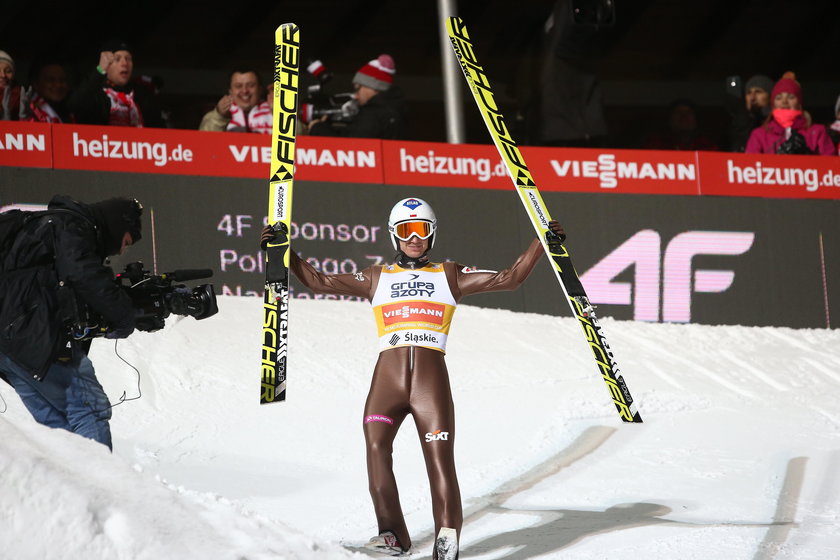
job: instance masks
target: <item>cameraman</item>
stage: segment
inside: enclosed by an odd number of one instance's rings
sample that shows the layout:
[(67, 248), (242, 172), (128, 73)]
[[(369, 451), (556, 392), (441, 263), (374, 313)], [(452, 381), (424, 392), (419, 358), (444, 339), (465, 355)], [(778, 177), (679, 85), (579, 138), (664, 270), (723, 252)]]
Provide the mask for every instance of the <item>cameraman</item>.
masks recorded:
[(370, 61), (357, 71), (353, 79), (354, 97), (359, 106), (359, 112), (347, 125), (339, 128), (328, 123), (326, 115), (308, 124), (309, 134), (317, 136), (333, 136), (363, 138), (401, 139), (404, 135), (406, 108), (404, 98), (399, 88), (392, 86), (395, 73), (395, 64), (393, 58), (385, 53), (375, 59)]
[(142, 207), (135, 199), (115, 198), (92, 204), (83, 204), (65, 196), (56, 196), (49, 202), (48, 211), (27, 221), (9, 243), (0, 265), (0, 375), (11, 384), (36, 421), (47, 426), (68, 430), (112, 447), (109, 420), (111, 416), (110, 404), (87, 355), (89, 344), (72, 340), (68, 327), (78, 306), (86, 305), (102, 316), (108, 328), (107, 338), (125, 338), (133, 332), (135, 325), (135, 312), (130, 298), (114, 281), (113, 271), (103, 263), (107, 257), (123, 253), (127, 247), (140, 240)]

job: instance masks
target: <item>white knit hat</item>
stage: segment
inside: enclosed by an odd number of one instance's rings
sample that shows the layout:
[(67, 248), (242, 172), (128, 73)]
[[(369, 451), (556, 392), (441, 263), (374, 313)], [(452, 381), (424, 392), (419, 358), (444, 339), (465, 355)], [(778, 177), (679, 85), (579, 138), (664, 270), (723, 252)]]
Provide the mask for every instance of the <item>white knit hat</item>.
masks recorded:
[(13, 70), (15, 69), (15, 64), (13, 59), (12, 58), (6, 51), (0, 50), (0, 60), (4, 60), (6, 61), (11, 65)]

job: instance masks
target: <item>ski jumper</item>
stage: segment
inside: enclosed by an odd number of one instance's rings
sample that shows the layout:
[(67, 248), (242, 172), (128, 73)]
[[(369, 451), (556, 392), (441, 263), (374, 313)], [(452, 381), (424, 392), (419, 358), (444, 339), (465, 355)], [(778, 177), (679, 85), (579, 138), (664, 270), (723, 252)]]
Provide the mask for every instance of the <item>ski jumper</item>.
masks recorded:
[(366, 443), (369, 487), (380, 531), (392, 530), (406, 550), (412, 543), (401, 510), (397, 486), (392, 467), (392, 445), (401, 424), (409, 413), (413, 416), (422, 448), (431, 489), (435, 534), (443, 527), (454, 528), (460, 536), (463, 516), (454, 458), (455, 424), (454, 406), (444, 356), (449, 327), (458, 301), (468, 295), (487, 292), (513, 290), (523, 283), (544, 252), (538, 240), (534, 241), (512, 266), (500, 272), (471, 269), (453, 262), (431, 263), (419, 269), (405, 269), (395, 264), (369, 267), (356, 274), (322, 274), (291, 251), (291, 270), (305, 286), (316, 293), (364, 297), (371, 302), (377, 324), (380, 349), (364, 411), (363, 425)]

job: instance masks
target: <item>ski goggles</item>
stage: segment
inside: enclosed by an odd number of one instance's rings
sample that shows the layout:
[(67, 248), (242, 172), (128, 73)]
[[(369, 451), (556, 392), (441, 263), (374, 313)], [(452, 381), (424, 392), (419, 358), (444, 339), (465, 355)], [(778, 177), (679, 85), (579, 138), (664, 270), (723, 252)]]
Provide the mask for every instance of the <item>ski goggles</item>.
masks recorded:
[(416, 236), (422, 240), (428, 239), (434, 232), (434, 228), (432, 223), (425, 221), (410, 221), (397, 224), (393, 229), (393, 234), (399, 239), (403, 241), (408, 241), (412, 236)]

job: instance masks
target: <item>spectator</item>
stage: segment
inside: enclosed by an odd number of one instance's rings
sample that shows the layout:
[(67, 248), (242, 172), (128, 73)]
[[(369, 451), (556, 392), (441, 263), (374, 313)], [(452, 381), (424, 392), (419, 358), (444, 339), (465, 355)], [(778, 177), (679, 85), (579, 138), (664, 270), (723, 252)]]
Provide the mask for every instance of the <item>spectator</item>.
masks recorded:
[(117, 40), (112, 40), (103, 45), (98, 66), (84, 78), (82, 84), (70, 97), (70, 107), (76, 118), (76, 122), (88, 124), (160, 128), (165, 126), (160, 109), (153, 93), (144, 87), (135, 87), (132, 77), (134, 67), (133, 58), (130, 47), (124, 42)]
[(696, 150), (715, 151), (720, 149), (713, 141), (699, 131), (694, 103), (686, 99), (678, 99), (671, 103), (669, 110), (669, 129), (665, 132), (655, 134), (648, 138), (644, 145), (645, 149), (668, 150), (681, 150), (692, 151)]
[(30, 71), (32, 88), (32, 92), (29, 100), (26, 120), (37, 122), (60, 123), (74, 122), (68, 106), (69, 83), (66, 71), (63, 65), (57, 61), (50, 60), (36, 62)]
[(365, 138), (400, 139), (404, 134), (406, 108), (404, 98), (399, 88), (394, 86), (395, 64), (391, 55), (383, 54), (376, 59), (370, 61), (357, 71), (353, 78), (354, 96), (359, 108), (358, 113), (347, 123), (329, 123), (326, 115), (308, 124), (310, 134), (318, 136), (333, 136)]
[(268, 134), (272, 133), (273, 118), (272, 107), (268, 100), (260, 101), (260, 95), (263, 90), (259, 75), (256, 71), (249, 69), (241, 69), (232, 71), (230, 77), (228, 94), (222, 96), (214, 109), (204, 115), (198, 129), (208, 131), (251, 132)]
[(578, 2), (571, 0), (556, 0), (540, 30), (532, 33), (529, 48), (532, 52), (522, 61), (511, 86), (520, 104), (521, 120), (514, 121), (524, 124), (528, 143), (534, 145), (572, 147), (601, 147), (607, 142), (608, 128), (604, 112), (602, 86), (596, 70), (603, 35), (602, 30), (614, 24), (616, 12), (609, 2), (600, 2), (597, 10), (579, 10)]
[(24, 112), (26, 96), (20, 86), (16, 83), (15, 78), (16, 70), (14, 60), (6, 51), (0, 50), (0, 100), (3, 104), (0, 108), (0, 120), (19, 120), (22, 113)]
[(840, 150), (840, 96), (838, 96), (835, 105), (835, 121), (828, 127), (828, 131), (831, 138), (835, 146)]
[(754, 129), (761, 125), (771, 111), (770, 93), (773, 86), (772, 80), (764, 75), (754, 75), (748, 79), (742, 91), (734, 91), (735, 95), (728, 95), (727, 108), (732, 117), (729, 131), (730, 145), (729, 149), (733, 152), (744, 152), (750, 135)]
[(36, 421), (50, 427), (64, 429), (94, 440), (110, 448), (112, 444), (109, 422), (111, 409), (107, 396), (96, 377), (93, 365), (87, 355), (89, 343), (82, 343), (73, 338), (68, 327), (68, 314), (79, 306), (88, 306), (102, 316), (108, 328), (107, 338), (125, 338), (135, 329), (135, 310), (129, 297), (114, 281), (112, 269), (104, 264), (107, 257), (119, 254), (140, 240), (142, 208), (136, 200), (116, 198), (92, 204), (83, 204), (65, 196), (56, 196), (50, 201), (47, 214), (30, 216), (14, 234), (0, 262), (0, 300), (4, 303), (0, 312), (3, 334), (0, 338), (0, 376), (12, 385)]
[(810, 114), (803, 110), (803, 102), (802, 89), (793, 72), (786, 72), (782, 78), (776, 83), (771, 92), (773, 107), (771, 114), (762, 125), (754, 130), (751, 134), (746, 147), (746, 153), (783, 154), (809, 154), (834, 155), (836, 151), (824, 126), (812, 123)]

